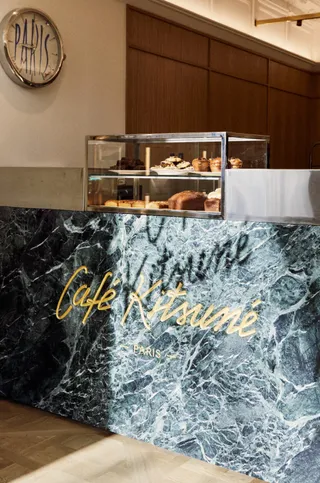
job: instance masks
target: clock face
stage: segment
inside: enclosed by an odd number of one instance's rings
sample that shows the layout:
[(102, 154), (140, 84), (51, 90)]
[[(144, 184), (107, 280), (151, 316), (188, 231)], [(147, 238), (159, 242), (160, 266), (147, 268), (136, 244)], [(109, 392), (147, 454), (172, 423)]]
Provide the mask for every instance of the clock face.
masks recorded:
[[(57, 76), (61, 69), (64, 58), (62, 42), (58, 29), (50, 19), (40, 11), (28, 9), (21, 9), (13, 12), (6, 17), (3, 22), (5, 25), (3, 33), (4, 48), (5, 54), (1, 59), (3, 66), (11, 78), (14, 74), (14, 81), (28, 87), (40, 87), (51, 83)], [(8, 71), (8, 66), (10, 69), (10, 74)]]

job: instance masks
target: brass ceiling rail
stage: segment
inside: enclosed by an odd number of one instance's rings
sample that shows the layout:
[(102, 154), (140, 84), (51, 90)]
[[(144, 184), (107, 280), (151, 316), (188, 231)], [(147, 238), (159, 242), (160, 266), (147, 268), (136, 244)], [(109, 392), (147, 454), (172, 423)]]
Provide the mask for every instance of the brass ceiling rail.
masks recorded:
[(316, 12), (318, 13), (314, 13), (299, 15), (282, 17), (269, 19), (255, 20), (255, 26), (259, 26), (259, 25), (276, 23), (287, 22), (297, 22), (297, 25), (300, 26), (302, 25), (302, 21), (307, 20), (309, 20), (320, 19), (320, 12)]

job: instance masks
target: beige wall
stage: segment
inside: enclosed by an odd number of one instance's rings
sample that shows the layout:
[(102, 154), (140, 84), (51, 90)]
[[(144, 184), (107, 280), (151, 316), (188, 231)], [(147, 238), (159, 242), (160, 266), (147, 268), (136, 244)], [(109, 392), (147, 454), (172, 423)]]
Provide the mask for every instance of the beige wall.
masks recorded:
[(80, 167), (84, 165), (85, 157), (85, 136), (89, 134), (106, 133), (124, 133), (125, 126), (125, 4), (117, 0), (33, 0), (29, 3), (22, 0), (0, 0), (0, 18), (15, 7), (23, 7), (31, 5), (42, 10), (51, 16), (58, 26), (64, 40), (67, 57), (61, 76), (53, 85), (42, 89), (28, 90), (15, 85), (0, 67), (0, 166), (53, 166)]

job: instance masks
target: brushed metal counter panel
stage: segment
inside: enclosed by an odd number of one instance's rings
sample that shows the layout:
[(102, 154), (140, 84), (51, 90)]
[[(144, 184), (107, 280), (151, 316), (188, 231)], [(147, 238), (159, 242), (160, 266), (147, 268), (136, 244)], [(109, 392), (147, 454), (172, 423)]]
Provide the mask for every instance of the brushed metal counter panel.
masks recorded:
[(320, 224), (320, 170), (247, 170), (226, 170), (226, 211), (225, 216), (228, 220), (251, 221), (262, 221), (280, 223), (302, 223)]

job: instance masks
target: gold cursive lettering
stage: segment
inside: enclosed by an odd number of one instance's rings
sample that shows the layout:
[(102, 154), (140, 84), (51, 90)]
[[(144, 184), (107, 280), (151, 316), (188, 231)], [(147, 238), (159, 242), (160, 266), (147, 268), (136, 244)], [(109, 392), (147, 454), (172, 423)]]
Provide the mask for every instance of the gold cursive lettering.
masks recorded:
[(255, 312), (251, 311), (244, 317), (239, 327), (239, 336), (242, 337), (248, 337), (253, 335), (256, 333), (256, 329), (253, 329), (249, 331), (247, 331), (243, 330), (253, 325), (258, 319), (258, 314)]
[(71, 304), (68, 308), (62, 315), (59, 315), (61, 307), (62, 304), (65, 296), (72, 283), (77, 276), (77, 275), (83, 271), (84, 271), (87, 275), (88, 271), (87, 267), (83, 266), (80, 267), (80, 268), (76, 270), (74, 274), (71, 276), (64, 289), (59, 300), (56, 310), (56, 316), (58, 320), (62, 320), (67, 317), (74, 307)]
[[(106, 273), (95, 294), (94, 295), (93, 299), (89, 298), (92, 290), (86, 284), (82, 285), (75, 293), (72, 300), (72, 303), (63, 314), (60, 315), (61, 306), (67, 293), (78, 274), (82, 272), (88, 275), (88, 270), (86, 266), (82, 266), (71, 276), (64, 289), (59, 300), (56, 310), (56, 316), (59, 320), (63, 320), (70, 314), (74, 307), (79, 306), (83, 308), (88, 308), (82, 321), (83, 324), (85, 325), (94, 307), (97, 306), (99, 311), (104, 311), (112, 309), (110, 303), (116, 296), (117, 294), (113, 288), (109, 289), (100, 297), (100, 295), (104, 287), (107, 280), (114, 275), (110, 272)], [(116, 280), (113, 285), (118, 285), (121, 280)]]
[[(219, 332), (226, 326), (226, 333), (229, 335), (238, 332), (240, 337), (248, 337), (254, 334), (257, 330), (246, 331), (244, 330), (254, 324), (258, 318), (257, 312), (251, 312), (245, 316), (241, 323), (237, 324), (243, 312), (243, 308), (237, 308), (232, 310), (228, 307), (221, 308), (216, 314), (212, 315), (215, 308), (212, 304), (201, 317), (200, 315), (204, 305), (199, 304), (190, 308), (187, 301), (173, 308), (175, 302), (179, 299), (186, 296), (187, 292), (183, 288), (183, 284), (179, 283), (175, 289), (170, 290), (166, 293), (162, 291), (162, 295), (156, 301), (151, 311), (145, 314), (142, 302), (144, 298), (162, 284), (162, 281), (156, 282), (148, 291), (141, 295), (139, 295), (142, 289), (144, 282), (144, 277), (141, 275), (137, 291), (130, 295), (130, 303), (122, 320), (123, 326), (134, 304), (137, 303), (143, 323), (147, 330), (152, 330), (148, 322), (156, 315), (162, 313), (159, 321), (164, 322), (176, 316), (176, 323), (181, 326), (185, 326), (188, 321), (192, 327), (200, 327), (203, 331), (213, 326), (213, 332)], [(259, 299), (252, 303), (252, 307), (256, 307), (262, 303)], [(165, 304), (164, 301), (166, 297), (170, 299)]]
[[(144, 291), (145, 277), (141, 274), (139, 278), (137, 289), (129, 294), (129, 303), (120, 324), (124, 326), (134, 306), (137, 306), (144, 326), (146, 330), (151, 331), (150, 321), (158, 314), (160, 322), (165, 322), (175, 317), (175, 322), (182, 327), (189, 323), (191, 327), (203, 330), (212, 329), (215, 333), (224, 330), (229, 335), (236, 333), (243, 338), (252, 336), (256, 333), (256, 329), (252, 327), (258, 319), (258, 313), (252, 310), (242, 317), (241, 323), (239, 322), (243, 312), (242, 308), (223, 307), (215, 313), (215, 305), (211, 305), (205, 310), (201, 303), (190, 308), (188, 301), (182, 300), (187, 296), (187, 292), (183, 287), (183, 283), (178, 283), (176, 288), (167, 291), (161, 290), (162, 280), (157, 281), (148, 289)], [(56, 317), (60, 320), (65, 319), (71, 312), (74, 307), (79, 307), (87, 309), (82, 322), (85, 326), (95, 306), (98, 311), (107, 311), (111, 309), (111, 303), (118, 294), (114, 288), (121, 283), (121, 279), (115, 279), (109, 288), (104, 289), (108, 280), (114, 276), (112, 272), (106, 272), (92, 299), (90, 296), (92, 289), (85, 284), (80, 286), (73, 295), (72, 302), (62, 314), (61, 309), (64, 301), (73, 282), (81, 272), (88, 274), (87, 266), (80, 266), (69, 279), (59, 299), (56, 310)], [(144, 302), (147, 297), (155, 292), (160, 287), (160, 295), (149, 312), (145, 312)], [(250, 304), (253, 310), (263, 302), (259, 298)]]
[[(73, 305), (76, 306), (87, 307), (90, 305), (86, 302), (85, 302), (88, 297), (89, 296), (91, 291), (90, 288), (87, 287), (87, 285), (83, 285), (77, 290), (73, 298)], [(84, 290), (84, 293), (80, 299), (78, 299), (78, 297)]]
[(145, 280), (143, 274), (140, 277), (140, 282), (136, 291), (130, 294), (129, 299), (130, 297), (130, 302), (121, 322), (121, 325), (124, 326), (131, 310), (134, 304), (137, 303), (139, 308), (142, 319), (144, 325), (147, 330), (151, 330), (151, 328), (147, 321), (144, 313), (144, 309), (142, 304), (142, 300), (143, 300), (157, 288), (162, 285), (162, 281), (157, 282), (150, 288), (147, 291), (140, 295), (140, 291), (141, 291)]
[(99, 311), (100, 310), (107, 310), (111, 308), (111, 307), (108, 303), (106, 307), (107, 308), (99, 308), (102, 301), (102, 303), (103, 303), (109, 300), (112, 300), (115, 296), (110, 295), (111, 291), (115, 294), (114, 290), (108, 290), (100, 300), (99, 296), (108, 278), (112, 277), (112, 272), (108, 272), (104, 277), (102, 281), (95, 294), (93, 299), (89, 299), (87, 300), (88, 306), (89, 307), (83, 319), (82, 323), (85, 325), (87, 321), (87, 320), (91, 313), (95, 305), (98, 306)]

